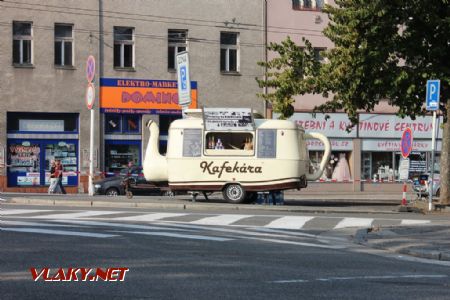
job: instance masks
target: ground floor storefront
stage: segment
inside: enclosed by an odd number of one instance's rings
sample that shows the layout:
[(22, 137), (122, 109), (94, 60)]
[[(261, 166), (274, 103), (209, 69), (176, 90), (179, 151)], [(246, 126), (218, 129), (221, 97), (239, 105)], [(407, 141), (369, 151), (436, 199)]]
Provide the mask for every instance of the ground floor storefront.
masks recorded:
[[(75, 112), (58, 111), (47, 113), (23, 109), (23, 111), (6, 112), (6, 138), (0, 142), (0, 191), (9, 192), (19, 192), (42, 193), (47, 192), (50, 181), (50, 168), (53, 161), (59, 160), (63, 166), (62, 183), (68, 193), (83, 193), (88, 191), (89, 165), (90, 161), (89, 146), (90, 137), (89, 130), (90, 124), (81, 120), (89, 120), (89, 111)], [(160, 125), (159, 149), (161, 153), (166, 153), (168, 128), (172, 121), (182, 117), (181, 107), (178, 105), (176, 81), (156, 80), (139, 80), (108, 78), (101, 78), (100, 83), (100, 100), (96, 111), (94, 151), (94, 177), (99, 178), (118, 175), (131, 165), (138, 166), (142, 165), (149, 134), (146, 123), (150, 119), (155, 121)], [(197, 107), (196, 82), (192, 82), (192, 109)]]

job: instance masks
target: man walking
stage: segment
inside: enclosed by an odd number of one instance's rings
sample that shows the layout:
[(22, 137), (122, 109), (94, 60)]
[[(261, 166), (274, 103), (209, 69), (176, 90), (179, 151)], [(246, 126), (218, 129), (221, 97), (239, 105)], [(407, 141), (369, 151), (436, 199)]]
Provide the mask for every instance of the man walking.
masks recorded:
[(66, 194), (66, 192), (62, 184), (63, 170), (63, 165), (62, 165), (60, 160), (57, 160), (56, 163), (56, 172), (58, 176), (57, 186), (58, 186), (62, 194)]

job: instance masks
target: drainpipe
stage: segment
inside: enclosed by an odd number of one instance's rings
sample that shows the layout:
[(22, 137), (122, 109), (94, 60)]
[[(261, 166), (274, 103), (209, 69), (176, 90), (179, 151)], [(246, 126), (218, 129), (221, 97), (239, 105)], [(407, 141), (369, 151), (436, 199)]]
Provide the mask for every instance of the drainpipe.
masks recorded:
[[(98, 87), (99, 87), (98, 108), (100, 105), (100, 100), (102, 96), (100, 88), (100, 79), (104, 77), (104, 19), (103, 15), (104, 9), (103, 4), (103, 0), (99, 0), (98, 4), (99, 8), (98, 10), (99, 12), (98, 16), (99, 22), (99, 51), (98, 55), (99, 69), (99, 74)], [(97, 165), (101, 170), (105, 170), (105, 165), (104, 148), (105, 150), (104, 141), (104, 116), (100, 112), (99, 108), (99, 144), (97, 156)]]
[[(267, 44), (268, 37), (267, 30), (268, 32), (267, 15), (267, 0), (263, 0), (263, 28), (263, 58), (265, 63), (269, 62), (268, 61)], [(267, 100), (264, 100), (264, 117), (266, 118), (270, 117), (267, 114)], [(268, 90), (267, 86), (263, 86), (263, 94), (267, 96)], [(263, 76), (265, 83), (267, 80), (266, 76), (267, 70), (267, 66), (265, 66), (264, 69), (264, 78)]]

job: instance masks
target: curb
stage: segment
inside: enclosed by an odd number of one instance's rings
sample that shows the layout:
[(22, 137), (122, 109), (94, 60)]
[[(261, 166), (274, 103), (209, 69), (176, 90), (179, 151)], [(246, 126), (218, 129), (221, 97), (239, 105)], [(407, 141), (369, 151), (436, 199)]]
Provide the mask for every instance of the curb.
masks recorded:
[(177, 203), (145, 202), (120, 202), (96, 200), (88, 200), (82, 201), (78, 200), (58, 199), (38, 199), (22, 197), (14, 197), (5, 203), (12, 204), (24, 204), (31, 205), (54, 206), (100, 207), (133, 208), (173, 209), (188, 210), (220, 210), (224, 209), (229, 210), (265, 210), (280, 212), (317, 213), (342, 213), (377, 214), (398, 214), (398, 211), (380, 210), (369, 209), (363, 210), (337, 209), (332, 208), (314, 207), (309, 206), (305, 207), (301, 206), (273, 205), (256, 205), (246, 204), (236, 205), (230, 204), (206, 203), (193, 202)]

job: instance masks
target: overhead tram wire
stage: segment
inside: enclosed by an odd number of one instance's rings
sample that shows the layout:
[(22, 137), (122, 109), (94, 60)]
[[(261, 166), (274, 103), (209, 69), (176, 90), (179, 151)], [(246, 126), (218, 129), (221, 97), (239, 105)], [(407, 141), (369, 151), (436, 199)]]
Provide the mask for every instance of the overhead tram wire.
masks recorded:
[[(187, 42), (197, 43), (212, 44), (212, 45), (216, 44), (220, 44), (220, 40), (216, 40), (206, 39), (202, 38), (188, 37)], [(154, 35), (148, 34), (134, 33), (135, 37), (145, 38), (164, 41), (167, 41), (167, 36)], [(101, 35), (100, 31), (96, 30), (86, 29), (74, 28), (73, 31), (75, 32), (84, 33), (90, 35), (96, 35), (100, 36)], [(50, 31), (54, 31), (54, 27), (49, 26), (35, 25), (33, 23), (33, 29)], [(240, 46), (249, 47), (263, 47), (263, 44), (247, 43), (240, 43)], [(7, 27), (11, 26), (11, 23), (4, 22), (0, 22), (0, 26)], [(115, 33), (106, 31), (102, 33), (105, 36), (111, 36)]]
[[(124, 20), (141, 21), (146, 22), (161, 23), (179, 25), (184, 25), (206, 27), (216, 27), (230, 29), (263, 32), (264, 29), (249, 28), (239, 27), (240, 26), (258, 26), (253, 24), (246, 24), (234, 23), (228, 22), (231, 26), (220, 25), (210, 25), (180, 22), (168, 21), (155, 20), (147, 19), (138, 19), (129, 17), (119, 16), (114, 16), (104, 15), (103, 18), (108, 18)], [(0, 3), (0, 7), (11, 8), (23, 9), (27, 9), (31, 10), (52, 13), (60, 13), (65, 14), (85, 16), (98, 17), (98, 15), (94, 14), (75, 12), (45, 9), (16, 6), (9, 5), (9, 6)], [(312, 36), (324, 37), (324, 34), (315, 34), (307, 32), (295, 32), (279, 31), (269, 30), (266, 32), (275, 33), (279, 33), (295, 35)], [(288, 28), (284, 29), (291, 30), (299, 30), (317, 32), (319, 33), (323, 31), (319, 30), (303, 29)], [(24, 4), (26, 5), (45, 6), (40, 4)], [(114, 12), (114, 14), (123, 14), (123, 12)], [(179, 18), (164, 17), (170, 19), (181, 19)], [(226, 22), (215, 22), (221, 24), (225, 24)], [(67, 9), (71, 9), (75, 10), (75, 8), (67, 7)], [(140, 15), (143, 16), (148, 16), (153, 17), (152, 15)], [(210, 22), (205, 20), (198, 20), (204, 22)], [(12, 3), (11, 1), (7, 1), (5, 2)], [(276, 28), (284, 28), (282, 27), (273, 27)], [(91, 12), (96, 10), (88, 10)], [(128, 15), (134, 15), (129, 13)]]

